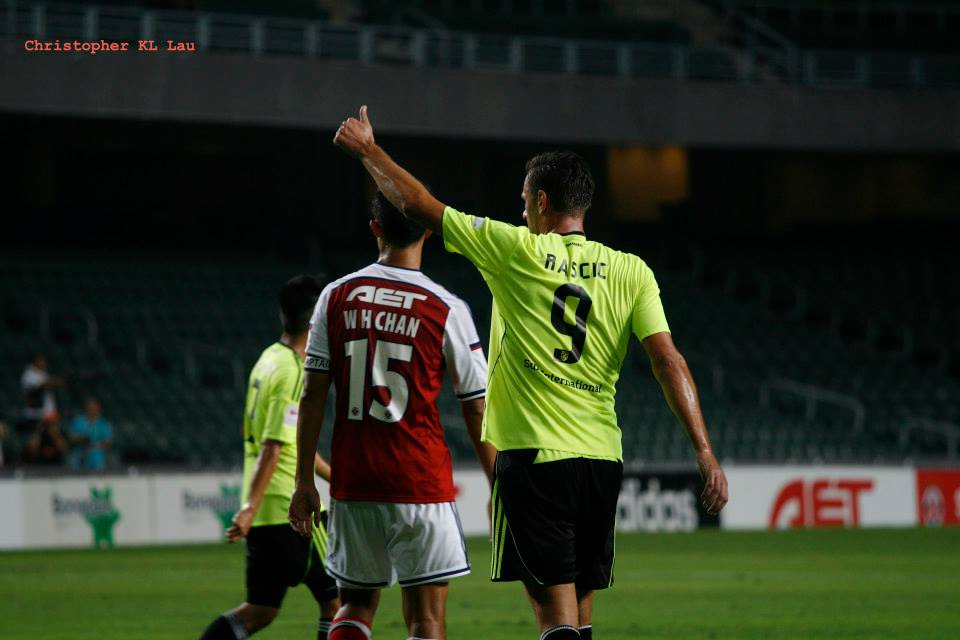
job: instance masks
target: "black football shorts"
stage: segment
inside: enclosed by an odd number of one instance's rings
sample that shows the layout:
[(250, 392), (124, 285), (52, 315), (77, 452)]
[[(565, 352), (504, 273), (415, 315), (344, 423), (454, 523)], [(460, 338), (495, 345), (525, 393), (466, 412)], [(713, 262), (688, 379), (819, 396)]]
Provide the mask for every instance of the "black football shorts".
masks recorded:
[(334, 599), (338, 593), (336, 583), (324, 570), (325, 549), (321, 549), (317, 539), (325, 540), (326, 512), (321, 513), (322, 532), (309, 539), (303, 537), (293, 530), (289, 524), (268, 525), (251, 527), (246, 540), (246, 601), (251, 604), (279, 608), (288, 588), (302, 584), (307, 586), (318, 603)]
[(605, 589), (613, 584), (614, 534), (617, 505), (623, 474), (622, 462), (582, 458), (574, 458), (534, 464), (538, 449), (502, 450), (497, 457), (492, 498), (493, 554), (491, 564), (491, 580), (496, 581), (522, 581), (531, 586), (573, 583), (581, 590)]

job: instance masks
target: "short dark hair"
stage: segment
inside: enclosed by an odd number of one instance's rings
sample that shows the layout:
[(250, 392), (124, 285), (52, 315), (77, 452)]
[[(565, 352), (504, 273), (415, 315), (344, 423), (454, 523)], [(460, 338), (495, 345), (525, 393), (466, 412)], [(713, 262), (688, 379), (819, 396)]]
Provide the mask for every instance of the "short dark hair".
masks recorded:
[(395, 248), (403, 248), (411, 245), (421, 239), (425, 232), (425, 228), (408, 218), (394, 206), (379, 190), (371, 203), (371, 218), (379, 223), (383, 231), (383, 238), (386, 243)]
[(526, 170), (529, 177), (529, 187), (532, 192), (543, 190), (548, 196), (555, 212), (565, 212), (578, 210), (585, 211), (591, 206), (595, 187), (595, 182), (586, 160), (576, 153), (569, 151), (550, 151), (535, 156), (526, 163)]
[(317, 301), (325, 285), (325, 281), (320, 276), (300, 275), (289, 280), (281, 288), (279, 294), (280, 316), (284, 332), (293, 335), (298, 335), (307, 331)]

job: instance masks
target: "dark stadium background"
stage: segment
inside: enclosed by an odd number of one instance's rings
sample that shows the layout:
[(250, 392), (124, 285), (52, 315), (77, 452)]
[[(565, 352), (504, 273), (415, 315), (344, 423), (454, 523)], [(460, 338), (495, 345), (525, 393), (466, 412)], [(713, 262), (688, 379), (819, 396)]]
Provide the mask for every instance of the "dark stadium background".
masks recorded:
[[(913, 2), (498, 0), (136, 1), (40, 3), (0, 0), (0, 409), (1, 482), (13, 492), (30, 478), (67, 493), (153, 474), (235, 474), (241, 463), (239, 432), (246, 377), (259, 352), (278, 335), (274, 296), (280, 283), (298, 272), (344, 275), (376, 258), (366, 219), (373, 188), (361, 166), (330, 144), (338, 122), (368, 103), (379, 143), (453, 207), (519, 224), (525, 160), (544, 149), (571, 148), (589, 160), (599, 188), (585, 224), (589, 237), (641, 256), (656, 272), (671, 329), (697, 380), (711, 436), (722, 463), (787, 498), (794, 471), (805, 492), (847, 477), (869, 477), (877, 500), (909, 495), (909, 514), (875, 516), (840, 499), (823, 519), (802, 510), (778, 521), (769, 504), (731, 482), (731, 502), (733, 525), (694, 510), (699, 489), (689, 444), (665, 404), (638, 344), (626, 360), (617, 396), (630, 483), (624, 487), (621, 521), (628, 530), (956, 524), (960, 517), (960, 371), (960, 58), (958, 1)], [(20, 374), (37, 351), (47, 354), (52, 372), (69, 378), (57, 399), (65, 426), (90, 393), (100, 397), (115, 435), (105, 475), (76, 477), (62, 465), (38, 466), (22, 462)], [(490, 295), (470, 264), (429, 240), (423, 270), (469, 301), (486, 346)], [(27, 52), (26, 41), (128, 40), (145, 35), (199, 43), (196, 53)], [(447, 392), (440, 407), (458, 471), (476, 469), (455, 400)], [(938, 549), (951, 539), (864, 540), (865, 553), (891, 557), (908, 547)], [(14, 521), (6, 547), (90, 546), (62, 530), (55, 542), (17, 539)], [(960, 592), (951, 566), (932, 589), (944, 598)], [(0, 508), (43, 509), (0, 488)], [(956, 619), (931, 619), (924, 638), (960, 628)], [(792, 637), (826, 637), (829, 624)], [(851, 637), (871, 622), (852, 618)], [(757, 621), (757, 638), (777, 635)], [(43, 527), (68, 526), (55, 513)], [(835, 548), (861, 545), (851, 536)]]
[[(611, 189), (610, 159), (613, 152), (662, 152), (661, 147), (433, 138), (381, 134), (381, 144), (430, 183), (440, 198), (461, 208), (517, 223), (522, 209), (519, 194), (525, 160), (542, 148), (570, 147), (589, 158), (600, 186), (588, 223), (591, 237), (642, 256), (655, 267), (677, 341), (693, 360), (715, 439), (731, 441), (718, 447), (730, 460), (883, 461), (948, 457), (948, 436), (915, 432), (903, 443), (899, 431), (910, 415), (945, 422), (960, 421), (956, 241), (960, 167), (955, 154), (912, 151), (802, 151), (681, 146), (686, 184), (682, 201), (665, 200), (631, 221), (617, 211), (617, 199), (630, 200)], [(337, 276), (376, 257), (366, 224), (371, 188), (359, 165), (332, 147), (327, 130), (7, 114), (0, 121), (7, 144), (4, 301), (3, 402), (11, 419), (17, 410), (19, 373), (34, 350), (45, 350), (54, 369), (88, 374), (61, 395), (69, 413), (90, 390), (102, 395), (119, 428), (115, 468), (129, 461), (235, 465), (240, 452), (231, 450), (242, 390), (229, 366), (247, 367), (275, 333), (272, 291), (287, 274), (308, 271)], [(640, 439), (633, 454), (649, 460), (688, 460), (686, 448), (638, 352), (628, 363), (619, 399), (629, 436), (642, 436), (650, 424), (631, 425), (638, 411), (654, 418), (668, 447), (651, 455)], [(759, 406), (761, 384), (773, 378), (785, 378), (861, 401), (868, 415), (868, 428), (851, 434), (849, 410), (822, 402), (820, 420), (804, 421), (805, 393), (783, 393), (768, 408)], [(445, 254), (437, 239), (430, 241), (424, 269), (469, 299), (485, 342), (490, 298), (467, 262)], [(208, 449), (191, 437), (165, 446), (163, 416), (189, 424), (194, 407), (210, 413)], [(780, 446), (753, 446), (749, 432), (794, 431)], [(129, 374), (150, 396), (172, 390), (154, 409), (128, 394)], [(207, 286), (228, 288), (231, 302), (210, 300)], [(199, 352), (199, 374), (183, 370), (192, 349)], [(469, 442), (454, 430), (456, 452), (470, 458)], [(92, 314), (98, 325), (93, 345), (86, 333), (85, 314)], [(152, 411), (156, 429), (137, 422)], [(457, 423), (455, 404), (444, 407)]]

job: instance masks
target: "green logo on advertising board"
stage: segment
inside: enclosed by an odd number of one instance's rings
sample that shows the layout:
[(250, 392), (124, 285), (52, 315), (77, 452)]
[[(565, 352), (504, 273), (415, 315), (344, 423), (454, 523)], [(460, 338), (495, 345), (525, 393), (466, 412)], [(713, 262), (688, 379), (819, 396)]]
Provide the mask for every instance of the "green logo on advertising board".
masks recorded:
[(86, 514), (86, 519), (93, 531), (94, 538), (93, 542), (95, 547), (114, 547), (113, 531), (115, 524), (120, 518), (120, 514), (114, 507), (112, 503), (112, 488), (106, 487), (99, 491), (92, 486), (90, 490), (92, 502), (99, 505), (99, 508), (92, 510)]
[(224, 532), (232, 525), (232, 518), (239, 508), (241, 491), (241, 486), (237, 484), (220, 484), (220, 493), (194, 493), (186, 489), (183, 494), (183, 507), (186, 512), (194, 514), (201, 513), (211, 513), (216, 518)]
[(58, 517), (76, 515), (82, 516), (92, 529), (94, 546), (104, 548), (114, 546), (114, 527), (121, 517), (112, 502), (112, 488), (105, 486), (101, 489), (90, 486), (90, 498), (65, 498), (55, 493), (52, 497), (52, 504), (54, 515)]

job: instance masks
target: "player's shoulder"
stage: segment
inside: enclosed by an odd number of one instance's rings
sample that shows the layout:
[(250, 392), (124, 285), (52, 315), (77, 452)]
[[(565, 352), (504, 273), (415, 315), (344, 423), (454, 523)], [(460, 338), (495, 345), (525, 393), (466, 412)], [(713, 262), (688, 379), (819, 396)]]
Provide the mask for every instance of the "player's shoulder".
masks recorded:
[(254, 367), (254, 376), (263, 384), (267, 381), (275, 381), (282, 382), (287, 379), (295, 378), (299, 375), (301, 364), (295, 351), (290, 347), (279, 342), (275, 342), (264, 349)]
[[(375, 263), (339, 278), (328, 285), (330, 298), (335, 290), (341, 289), (346, 292), (346, 297), (342, 297), (343, 302), (354, 299), (367, 300), (389, 300), (388, 307), (396, 302), (397, 291), (409, 291), (419, 295), (414, 297), (419, 300), (428, 299), (445, 312), (452, 310), (469, 310), (466, 304), (457, 296), (428, 276), (420, 270), (379, 263)], [(325, 297), (321, 293), (321, 301)]]
[(321, 292), (316, 305), (315, 312), (315, 318), (320, 314), (326, 313), (331, 300), (335, 297), (338, 291), (349, 289), (351, 285), (362, 279), (373, 278), (377, 278), (380, 274), (375, 270), (376, 264), (372, 264), (355, 271), (346, 274), (329, 282)]
[(254, 367), (256, 369), (264, 368), (267, 367), (272, 368), (276, 366), (279, 343), (273, 342), (262, 350)]
[(374, 268), (377, 265), (369, 265), (358, 270), (351, 272), (329, 282), (322, 291), (319, 299), (322, 300), (336, 290), (340, 289), (351, 282), (362, 278), (376, 275)]
[(612, 265), (616, 265), (626, 270), (632, 275), (638, 276), (652, 271), (646, 261), (639, 255), (626, 251), (618, 249), (596, 241), (589, 241), (589, 244), (596, 246), (598, 250), (608, 261)]
[(443, 285), (437, 282), (429, 276), (422, 272), (417, 272), (414, 282), (417, 286), (430, 293), (436, 301), (446, 308), (448, 314), (447, 317), (472, 317), (469, 305), (461, 298)]
[(373, 263), (360, 269), (347, 274), (329, 283), (321, 294), (321, 298), (337, 290), (347, 288), (354, 284), (359, 284), (363, 281), (382, 282), (389, 284), (394, 284), (418, 286), (422, 286), (424, 279), (429, 280), (419, 270), (378, 263)]
[(399, 284), (421, 290), (448, 308), (458, 304), (463, 304), (459, 298), (442, 285), (437, 282), (421, 270), (410, 269), (391, 265), (376, 264), (377, 271), (384, 277)]
[(469, 313), (469, 307), (464, 300), (448, 289), (425, 274), (422, 274), (422, 286), (429, 291), (449, 309), (459, 312), (464, 311)]
[(533, 235), (525, 225), (518, 225), (491, 217), (463, 212), (448, 206), (444, 213), (444, 220), (446, 224), (462, 231), (471, 231), (481, 233), (493, 233), (499, 236), (507, 235), (521, 238)]

